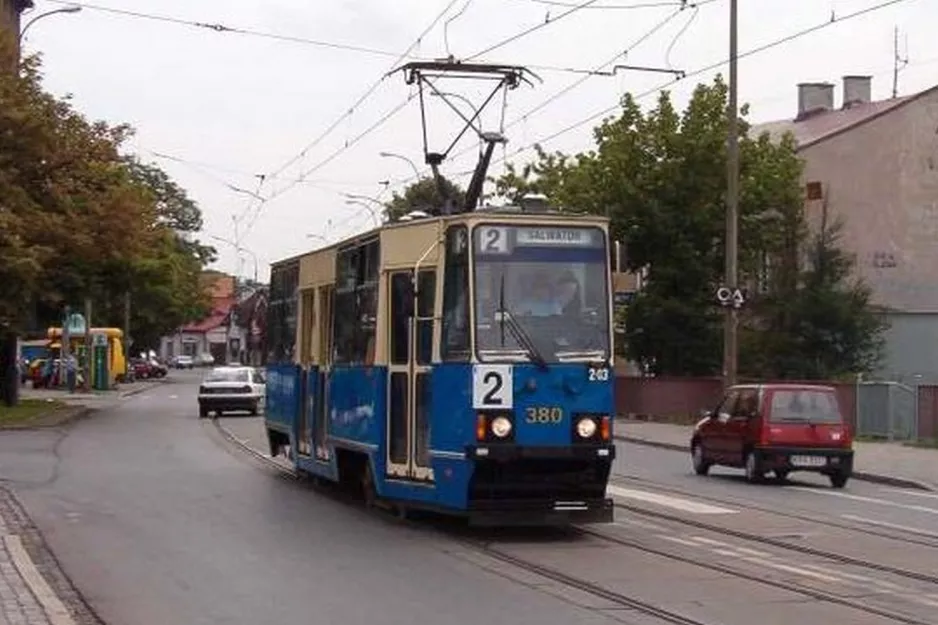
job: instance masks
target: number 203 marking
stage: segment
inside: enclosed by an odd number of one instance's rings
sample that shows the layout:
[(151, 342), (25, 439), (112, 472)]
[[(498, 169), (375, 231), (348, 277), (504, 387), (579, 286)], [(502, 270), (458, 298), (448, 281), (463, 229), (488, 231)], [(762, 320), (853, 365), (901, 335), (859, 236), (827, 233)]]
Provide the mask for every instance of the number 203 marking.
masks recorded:
[(604, 367), (600, 368), (591, 367), (589, 370), (589, 381), (609, 381), (609, 369)]

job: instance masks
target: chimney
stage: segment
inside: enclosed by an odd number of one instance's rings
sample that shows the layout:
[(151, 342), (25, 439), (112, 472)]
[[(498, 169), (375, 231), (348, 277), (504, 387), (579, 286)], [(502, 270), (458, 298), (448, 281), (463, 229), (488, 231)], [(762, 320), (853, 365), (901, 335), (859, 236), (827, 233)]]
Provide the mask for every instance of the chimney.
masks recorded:
[(843, 76), (843, 108), (847, 109), (860, 104), (870, 103), (871, 99), (871, 76)]
[(798, 114), (795, 121), (797, 121), (818, 113), (832, 110), (834, 98), (834, 85), (830, 83), (798, 83)]

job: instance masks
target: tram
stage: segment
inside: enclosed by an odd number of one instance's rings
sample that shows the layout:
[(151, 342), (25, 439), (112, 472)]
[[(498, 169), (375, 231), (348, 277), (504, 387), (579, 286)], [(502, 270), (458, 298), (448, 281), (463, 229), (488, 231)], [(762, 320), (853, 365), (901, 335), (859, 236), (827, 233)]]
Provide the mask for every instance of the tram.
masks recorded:
[[(500, 138), (480, 133), (487, 145), (460, 207), (417, 213), (333, 245), (272, 264), (267, 326), (266, 428), (271, 454), (289, 457), (298, 473), (355, 486), (369, 504), (388, 504), (402, 511), (421, 509), (462, 516), (475, 525), (528, 525), (611, 522), (614, 508), (605, 491), (616, 451), (613, 440), (614, 386), (611, 252), (608, 218), (551, 211), (535, 198), (505, 208), (476, 207), (492, 149)], [(521, 71), (515, 67), (458, 65), (458, 71), (501, 74), (510, 85)], [(441, 155), (426, 154), (436, 176)], [(411, 63), (412, 74), (430, 68)]]
[(327, 479), (360, 484), (368, 502), (381, 498), (404, 508), (428, 508), (464, 516), (479, 524), (611, 521), (613, 504), (604, 494), (615, 452), (612, 435), (614, 403), (608, 227), (605, 218), (527, 212), (523, 209), (502, 209), (445, 217), (431, 217), (391, 224), (336, 245), (272, 264), (267, 332), (271, 352), (267, 372), (266, 425), (271, 454), (291, 457), (297, 471)]

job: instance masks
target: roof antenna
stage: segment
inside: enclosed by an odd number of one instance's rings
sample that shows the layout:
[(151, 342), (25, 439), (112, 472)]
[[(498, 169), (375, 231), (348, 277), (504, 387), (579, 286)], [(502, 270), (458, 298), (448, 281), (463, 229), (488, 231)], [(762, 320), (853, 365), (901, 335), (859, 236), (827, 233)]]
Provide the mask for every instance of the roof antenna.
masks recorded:
[(904, 57), (900, 55), (899, 48), (899, 29), (897, 25), (894, 29), (894, 57), (893, 80), (892, 98), (894, 99), (898, 97), (898, 79), (900, 71), (904, 69), (909, 64), (908, 51), (908, 40), (906, 36), (906, 49)]

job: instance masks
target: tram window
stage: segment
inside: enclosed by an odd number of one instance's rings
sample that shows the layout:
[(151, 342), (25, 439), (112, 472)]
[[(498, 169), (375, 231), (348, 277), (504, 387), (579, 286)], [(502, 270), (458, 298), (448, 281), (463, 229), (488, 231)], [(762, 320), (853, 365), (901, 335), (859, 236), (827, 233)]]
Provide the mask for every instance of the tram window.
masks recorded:
[(466, 226), (450, 226), (446, 234), (446, 251), (444, 275), (442, 340), (441, 352), (444, 361), (467, 361), (471, 358), (470, 344), (469, 285), (468, 233)]
[(408, 363), (409, 351), (408, 318), (407, 311), (409, 306), (406, 299), (412, 296), (412, 291), (410, 287), (410, 274), (402, 272), (392, 274), (390, 287), (391, 293), (391, 308), (390, 312), (391, 322), (391, 364), (404, 364)]
[(416, 359), (418, 364), (423, 365), (430, 364), (432, 360), (434, 309), (436, 289), (436, 270), (420, 271), (418, 280), (417, 317), (416, 323), (417, 333), (417, 350)]
[(377, 313), (379, 241), (375, 239), (365, 244), (341, 250), (336, 258), (337, 283), (335, 293), (335, 314), (333, 326), (334, 343), (334, 363), (368, 363), (372, 360), (370, 356), (374, 346)]

